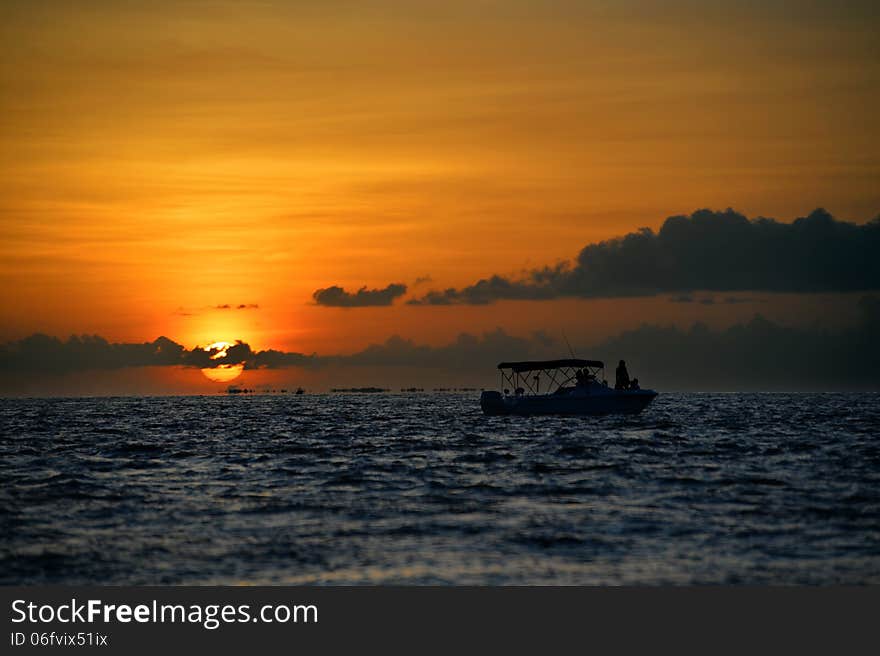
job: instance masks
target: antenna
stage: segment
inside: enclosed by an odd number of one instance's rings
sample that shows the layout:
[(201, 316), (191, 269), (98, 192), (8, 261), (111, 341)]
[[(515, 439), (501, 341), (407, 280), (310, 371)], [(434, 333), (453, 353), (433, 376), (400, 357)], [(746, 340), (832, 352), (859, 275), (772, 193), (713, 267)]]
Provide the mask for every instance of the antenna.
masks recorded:
[(576, 359), (576, 357), (570, 344), (565, 334), (564, 330), (562, 330), (562, 335), (570, 353), (572, 359)]

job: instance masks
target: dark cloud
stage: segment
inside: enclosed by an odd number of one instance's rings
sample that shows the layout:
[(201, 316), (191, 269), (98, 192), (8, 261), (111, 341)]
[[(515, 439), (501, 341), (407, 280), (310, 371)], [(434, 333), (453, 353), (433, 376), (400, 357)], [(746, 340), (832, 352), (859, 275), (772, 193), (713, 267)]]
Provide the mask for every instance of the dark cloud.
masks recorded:
[(11, 372), (20, 371), (59, 372), (89, 369), (114, 369), (143, 366), (162, 366), (182, 364), (186, 355), (185, 348), (165, 337), (160, 337), (151, 343), (111, 343), (99, 336), (73, 336), (65, 341), (42, 334), (35, 334), (21, 340), (0, 346), (0, 370)]
[(431, 290), (420, 298), (407, 301), (410, 305), (448, 305), (459, 304), (482, 305), (488, 304), (498, 300), (545, 300), (564, 296), (545, 283), (537, 283), (534, 277), (537, 272), (533, 272), (531, 279), (516, 281), (495, 275), (487, 279), (482, 279), (473, 285), (459, 289), (451, 288), (441, 291)]
[[(688, 328), (645, 324), (588, 347), (575, 344), (576, 355), (613, 362), (623, 357), (644, 384), (664, 390), (683, 389), (706, 390), (733, 389), (880, 389), (880, 339), (880, 297), (865, 297), (859, 303), (861, 320), (849, 330), (834, 331), (786, 326), (757, 315), (747, 322), (716, 331), (699, 322)], [(541, 331), (522, 338), (499, 329), (479, 335), (462, 334), (449, 344), (433, 347), (397, 336), (350, 355), (322, 356), (273, 350), (255, 351), (246, 343), (239, 341), (224, 350), (197, 348), (188, 350), (164, 336), (150, 343), (115, 344), (97, 336), (72, 337), (65, 341), (44, 335), (36, 335), (0, 346), (0, 370), (8, 382), (17, 374), (53, 374), (76, 371), (151, 366), (213, 367), (241, 363), (248, 369), (299, 367), (408, 368), (466, 377), (491, 385), (499, 361), (514, 359), (538, 359), (566, 356), (569, 348)]]
[(290, 353), (273, 350), (255, 351), (246, 343), (239, 340), (222, 350), (217, 348), (209, 349), (197, 347), (191, 350), (183, 352), (180, 364), (202, 368), (212, 368), (224, 365), (233, 365), (242, 364), (246, 369), (273, 368), (281, 368), (295, 366), (315, 366), (321, 363), (316, 356), (297, 353)]
[(179, 307), (172, 313), (179, 316), (196, 316), (206, 311), (222, 310), (221, 311), (237, 309), (238, 310), (254, 310), (259, 309), (259, 305), (254, 303), (247, 303), (233, 304), (225, 303), (211, 306), (204, 306), (197, 308), (189, 308)]
[(682, 300), (694, 290), (717, 291), (824, 292), (880, 290), (880, 217), (862, 226), (836, 220), (822, 208), (789, 224), (765, 218), (750, 219), (730, 209), (722, 212), (701, 209), (689, 216), (670, 216), (656, 234), (647, 227), (623, 237), (586, 246), (575, 261), (533, 270), (518, 280), (495, 275), (465, 287), (431, 291), (407, 303), (418, 305), (487, 304), (500, 300), (544, 300), (565, 297), (607, 297), (650, 296), (663, 293), (683, 293)]
[[(750, 320), (717, 331), (698, 322), (687, 328), (645, 324), (588, 346), (574, 344), (579, 357), (597, 358), (613, 364), (623, 357), (629, 363), (632, 373), (644, 383), (662, 390), (688, 389), (693, 390), (789, 390), (880, 389), (880, 342), (875, 338), (880, 332), (880, 297), (865, 297), (859, 302), (860, 320), (850, 329), (831, 331), (816, 327), (804, 328), (780, 324), (757, 314)], [(374, 367), (411, 367), (463, 373), (482, 384), (494, 384), (497, 362), (512, 359), (537, 359), (567, 356), (568, 348), (564, 343), (540, 332), (527, 337), (512, 336), (500, 329), (478, 336), (463, 334), (450, 344), (432, 348), (398, 336), (349, 356), (327, 359), (338, 365)]]
[(831, 332), (818, 328), (798, 328), (779, 324), (757, 314), (748, 322), (734, 325), (724, 330), (712, 330), (702, 323), (695, 323), (690, 329), (646, 324), (608, 339), (590, 351), (613, 362), (615, 358), (625, 358), (640, 380), (662, 389), (708, 389), (789, 390), (880, 389), (877, 373), (880, 362), (880, 342), (876, 339), (880, 326), (880, 298), (866, 297), (860, 301), (861, 318), (857, 326), (847, 330)]
[(163, 336), (153, 342), (139, 344), (111, 343), (98, 336), (73, 336), (65, 341), (39, 334), (0, 346), (0, 372), (35, 372), (54, 373), (149, 366), (178, 366), (204, 368), (241, 364), (247, 369), (299, 367), (319, 367), (332, 365), (355, 366), (396, 366), (461, 368), (490, 367), (513, 352), (525, 357), (539, 354), (537, 350), (554, 342), (542, 332), (528, 338), (514, 337), (499, 329), (480, 336), (463, 333), (451, 344), (439, 347), (420, 345), (398, 336), (392, 336), (382, 344), (374, 345), (352, 355), (336, 356), (321, 356), (274, 350), (255, 351), (246, 343), (239, 340), (223, 349), (198, 347), (189, 350)]
[(704, 305), (715, 305), (715, 298), (711, 296), (706, 296), (697, 298), (690, 294), (681, 294), (670, 298), (669, 301), (673, 303), (683, 303), (685, 304), (696, 303)]
[(758, 303), (763, 302), (759, 299), (749, 297), (727, 296), (718, 301), (714, 296), (702, 296), (698, 298), (691, 294), (681, 294), (668, 298), (669, 302), (687, 304), (692, 303), (696, 303), (704, 305), (714, 305), (718, 303), (729, 305), (747, 303)]
[(163, 336), (149, 343), (112, 343), (99, 336), (72, 336), (65, 341), (42, 334), (36, 334), (18, 341), (0, 345), (0, 372), (35, 372), (56, 373), (152, 366), (178, 366), (204, 368), (214, 368), (223, 365), (243, 364), (250, 369), (265, 367), (308, 366), (315, 363), (314, 356), (268, 350), (254, 352), (247, 343), (238, 341), (225, 349), (196, 347), (190, 350)]
[(256, 304), (244, 304), (232, 305), (227, 303), (227, 304), (216, 305), (213, 309), (223, 310), (236, 309), (240, 310), (249, 309), (258, 309), (260, 305)]
[(394, 335), (382, 344), (370, 346), (355, 354), (325, 359), (343, 365), (380, 367), (384, 366), (430, 368), (443, 368), (453, 370), (479, 371), (492, 370), (499, 361), (516, 354), (523, 358), (540, 357), (555, 340), (541, 332), (536, 332), (528, 338), (513, 336), (499, 328), (478, 336), (463, 332), (450, 344), (437, 347), (417, 344), (413, 341)]
[(347, 292), (342, 287), (336, 286), (316, 290), (313, 294), (313, 298), (318, 305), (334, 307), (349, 307), (390, 306), (395, 299), (405, 294), (407, 290), (407, 285), (400, 283), (393, 283), (382, 289), (375, 289), (369, 290), (364, 286), (354, 293)]

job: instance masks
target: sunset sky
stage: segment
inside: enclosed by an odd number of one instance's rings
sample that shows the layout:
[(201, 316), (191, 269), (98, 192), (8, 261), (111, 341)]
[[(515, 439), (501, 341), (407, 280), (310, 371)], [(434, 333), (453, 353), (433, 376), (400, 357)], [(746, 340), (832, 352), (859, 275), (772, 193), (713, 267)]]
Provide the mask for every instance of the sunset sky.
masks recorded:
[[(880, 214), (880, 46), (877, 2), (629, 1), (307, 2), (3, 0), (0, 17), (0, 343), (33, 335), (97, 334), (112, 342), (151, 342), (162, 334), (189, 349), (219, 341), (245, 340), (253, 349), (326, 355), (353, 354), (396, 335), (433, 348), (500, 328), (524, 338), (537, 331), (587, 347), (644, 323), (687, 327), (700, 320), (719, 332), (758, 313), (780, 325), (845, 331), (859, 320), (859, 302), (878, 282), (797, 288), (730, 286), (731, 294), (692, 283), (693, 298), (676, 298), (669, 286), (643, 294), (553, 292), (553, 298), (436, 305), (407, 303), (447, 289), (460, 290), (495, 275), (517, 281), (536, 270), (575, 260), (582, 248), (709, 207), (789, 223), (823, 207), (837, 220), (862, 225)], [(407, 286), (384, 306), (330, 307), (317, 302), (317, 290), (385, 290), (390, 283)], [(152, 372), (149, 389), (211, 389), (197, 371)], [(138, 389), (136, 369), (92, 376), (99, 390)], [(256, 382), (298, 381), (297, 375), (254, 372)], [(354, 383), (391, 380), (372, 372)]]

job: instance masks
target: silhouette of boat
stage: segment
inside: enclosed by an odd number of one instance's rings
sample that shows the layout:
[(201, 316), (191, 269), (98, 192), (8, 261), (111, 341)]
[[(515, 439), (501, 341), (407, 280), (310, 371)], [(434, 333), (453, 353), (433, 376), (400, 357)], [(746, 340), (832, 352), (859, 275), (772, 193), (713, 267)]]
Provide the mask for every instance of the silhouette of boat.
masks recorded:
[(554, 414), (568, 415), (633, 414), (638, 413), (650, 404), (658, 394), (653, 390), (632, 389), (620, 390), (609, 387), (604, 377), (604, 363), (596, 360), (564, 359), (544, 361), (503, 362), (497, 366), (501, 373), (503, 394), (498, 391), (483, 391), (479, 402), (483, 411), (486, 415), (531, 415)]

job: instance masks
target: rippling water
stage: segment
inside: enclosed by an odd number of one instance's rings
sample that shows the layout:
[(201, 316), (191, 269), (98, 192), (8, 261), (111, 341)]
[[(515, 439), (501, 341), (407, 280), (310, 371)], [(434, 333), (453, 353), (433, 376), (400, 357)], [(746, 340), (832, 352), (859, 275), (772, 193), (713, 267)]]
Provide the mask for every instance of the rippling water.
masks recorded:
[(728, 583), (880, 583), (880, 394), (799, 394), (662, 395), (646, 412), (636, 417), (554, 418), (483, 417), (475, 395), (412, 395), (358, 395), (0, 400), (0, 579), (1, 583), (198, 584), (220, 583), (589, 584)]

